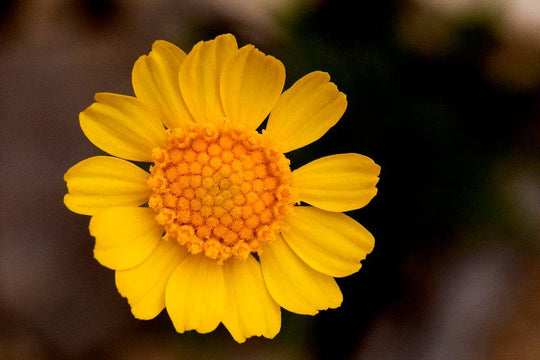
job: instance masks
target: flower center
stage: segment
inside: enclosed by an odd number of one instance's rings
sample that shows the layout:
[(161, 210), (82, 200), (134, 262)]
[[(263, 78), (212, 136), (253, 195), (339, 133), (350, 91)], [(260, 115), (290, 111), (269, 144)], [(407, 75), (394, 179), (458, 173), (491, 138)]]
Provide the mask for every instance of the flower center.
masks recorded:
[(284, 217), (292, 210), (295, 200), (291, 186), (291, 172), (288, 159), (269, 145), (263, 136), (255, 131), (248, 132), (228, 125), (193, 124), (185, 129), (174, 129), (167, 132), (164, 148), (154, 148), (153, 153), (154, 165), (150, 168), (151, 176), (147, 183), (153, 192), (148, 205), (156, 211), (156, 221), (165, 228), (165, 239), (175, 239), (192, 254), (203, 253), (208, 257), (217, 260), (221, 264), (232, 256), (244, 259), (252, 252), (260, 251), (264, 243), (272, 240), (280, 228)]

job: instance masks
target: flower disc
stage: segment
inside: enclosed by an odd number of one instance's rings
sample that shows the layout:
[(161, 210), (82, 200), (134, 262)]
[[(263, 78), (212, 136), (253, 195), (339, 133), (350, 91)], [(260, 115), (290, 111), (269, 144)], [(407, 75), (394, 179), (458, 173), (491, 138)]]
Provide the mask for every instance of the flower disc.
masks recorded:
[(165, 239), (174, 239), (194, 254), (202, 252), (207, 256), (221, 263), (233, 256), (245, 259), (252, 252), (260, 251), (264, 242), (270, 241), (279, 230), (284, 216), (289, 213), (294, 204), (289, 162), (282, 154), (271, 147), (262, 135), (254, 131), (250, 132), (224, 124), (218, 125), (199, 125), (195, 124), (184, 130), (174, 129), (167, 133), (164, 148), (156, 148), (153, 152), (154, 163), (148, 184), (153, 192), (148, 205), (157, 212), (156, 219), (165, 229)]

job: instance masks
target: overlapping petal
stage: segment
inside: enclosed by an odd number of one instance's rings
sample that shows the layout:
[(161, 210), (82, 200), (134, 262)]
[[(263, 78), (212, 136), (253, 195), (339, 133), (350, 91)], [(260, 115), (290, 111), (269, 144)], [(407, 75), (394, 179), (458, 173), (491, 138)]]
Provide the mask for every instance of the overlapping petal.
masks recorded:
[(84, 160), (71, 167), (63, 176), (67, 184), (68, 192), (64, 198), (65, 205), (73, 212), (86, 215), (93, 215), (100, 210), (111, 207), (122, 206), (138, 206), (147, 202), (151, 192), (146, 183), (149, 177), (148, 173), (130, 162), (117, 158), (105, 156), (96, 156)]
[(306, 75), (300, 79), (281, 95), (270, 115), (266, 130), (267, 135), (274, 143), (278, 144), (285, 153), (307, 145), (319, 139), (333, 126), (337, 123), (345, 111), (347, 105), (346, 96), (338, 90), (336, 86), (330, 81), (330, 77), (327, 73), (316, 71)]
[(315, 315), (320, 310), (339, 307), (343, 298), (340, 290), (333, 277), (321, 273), (310, 267), (299, 258), (278, 234), (276, 239), (265, 246), (264, 251), (260, 256), (260, 262), (265, 282), (271, 295), (278, 304), (289, 311), (301, 314)]
[(365, 228), (353, 219), (342, 213), (330, 212), (307, 206), (300, 206), (295, 208), (294, 213), (286, 219), (286, 227), (282, 230), (282, 234), (287, 243), (301, 259), (314, 269), (330, 276), (340, 277), (349, 275), (359, 270), (361, 266), (360, 262), (366, 255), (372, 251), (374, 244), (374, 238)]
[(220, 122), (224, 120), (225, 116), (220, 96), (220, 78), (223, 68), (226, 63), (238, 50), (236, 39), (231, 34), (226, 34), (209, 41), (202, 41), (195, 45), (182, 64), (179, 73), (179, 85), (182, 96), (191, 114), (196, 122)]
[(109, 154), (129, 160), (152, 162), (151, 150), (155, 147), (162, 146), (165, 132), (162, 124), (156, 114), (134, 97), (109, 93), (99, 93), (94, 96), (96, 101), (79, 115), (80, 125), (87, 138), (95, 145)]
[(178, 82), (179, 68), (187, 55), (178, 47), (166, 41), (158, 40), (153, 43), (151, 52), (147, 55), (143, 55), (135, 62), (132, 73), (132, 82), (135, 95), (146, 105), (159, 116), (159, 119), (169, 128), (180, 128), (184, 127), (186, 123), (193, 121), (182, 97)]
[(285, 80), (285, 69), (282, 63), (275, 58), (264, 54), (251, 45), (247, 45), (240, 49), (226, 64), (221, 75), (220, 86), (222, 103), (228, 121), (250, 130), (255, 130), (269, 114), (282, 92)]
[(152, 253), (140, 264), (130, 269), (124, 270), (117, 270), (115, 274), (116, 285), (120, 294), (128, 299), (133, 314), (136, 318), (143, 319), (152, 319), (162, 311), (165, 306), (165, 290), (170, 277), (173, 272), (187, 255), (186, 249), (174, 241), (159, 241)]
[(381, 167), (368, 157), (358, 154), (348, 153), (350, 154), (338, 154), (317, 159), (299, 168), (293, 172), (293, 179), (295, 188), (298, 192), (300, 200), (322, 209), (337, 212), (349, 211), (363, 207), (377, 194), (376, 186)]
[(227, 300), (226, 311), (224, 315), (223, 323), (236, 341), (242, 343), (249, 337), (254, 336), (264, 336), (268, 338), (272, 338), (279, 332), (281, 324), (281, 316), (280, 307), (269, 294), (263, 279), (260, 265), (251, 255), (247, 260), (231, 259), (223, 266), (224, 275), (227, 291)]
[(207, 333), (214, 330), (222, 320), (225, 311), (226, 293), (225, 281), (223, 274), (223, 267), (214, 260), (200, 254), (187, 256), (173, 273), (166, 288), (165, 299), (167, 311), (177, 332), (182, 333), (189, 330), (195, 330), (200, 333)]
[(95, 237), (94, 257), (103, 265), (114, 270), (128, 269), (140, 264), (149, 256), (156, 246), (163, 231), (161, 227), (157, 224), (154, 218), (155, 214), (153, 210), (149, 208), (133, 207), (117, 207), (105, 209), (99, 212), (91, 218), (89, 227), (91, 235)]

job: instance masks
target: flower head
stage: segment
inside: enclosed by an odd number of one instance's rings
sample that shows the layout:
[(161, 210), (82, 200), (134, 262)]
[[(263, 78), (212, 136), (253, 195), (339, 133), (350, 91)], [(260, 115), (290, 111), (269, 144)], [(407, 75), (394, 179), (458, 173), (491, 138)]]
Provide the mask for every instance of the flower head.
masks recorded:
[[(154, 319), (165, 307), (178, 333), (190, 330), (207, 333), (223, 323), (236, 341), (241, 342), (251, 336), (275, 337), (281, 326), (280, 307), (301, 314), (315, 314), (319, 311), (340, 306), (342, 295), (333, 277), (347, 276), (359, 270), (362, 260), (374, 247), (373, 237), (364, 227), (342, 212), (364, 207), (375, 195), (380, 167), (367, 157), (350, 153), (323, 157), (292, 171), (286, 153), (314, 142), (336, 124), (346, 109), (346, 98), (323, 72), (313, 72), (300, 79), (284, 92), (285, 70), (281, 62), (249, 45), (239, 48), (233, 35), (228, 34), (197, 43), (188, 54), (167, 41), (155, 41), (149, 55), (141, 56), (134, 65), (132, 78), (135, 97), (102, 92), (96, 94), (94, 103), (80, 114), (80, 126), (89, 140), (110, 155), (91, 157), (71, 167), (65, 174), (68, 190), (63, 202), (74, 212), (91, 216), (90, 232), (95, 238), (94, 256), (103, 265), (116, 271), (116, 285), (121, 295), (127, 298), (134, 316), (140, 319)], [(260, 133), (256, 130), (268, 116), (267, 128)], [(144, 169), (129, 161), (151, 163)]]

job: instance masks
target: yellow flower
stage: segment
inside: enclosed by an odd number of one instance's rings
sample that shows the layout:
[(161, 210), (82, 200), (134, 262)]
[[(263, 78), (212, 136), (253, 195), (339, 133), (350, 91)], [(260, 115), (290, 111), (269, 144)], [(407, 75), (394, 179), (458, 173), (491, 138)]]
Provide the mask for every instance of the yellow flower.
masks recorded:
[[(338, 121), (346, 109), (346, 98), (323, 72), (311, 72), (282, 93), (286, 70), (281, 62), (249, 45), (239, 48), (233, 35), (227, 34), (196, 44), (188, 55), (167, 41), (155, 41), (149, 55), (140, 57), (133, 67), (132, 80), (135, 97), (108, 93), (97, 93), (94, 103), (80, 114), (80, 127), (91, 142), (112, 156), (91, 157), (71, 167), (65, 174), (68, 190), (63, 201), (72, 212), (91, 216), (89, 231), (95, 238), (94, 256), (103, 265), (116, 271), (116, 285), (121, 295), (126, 297), (136, 318), (151, 320), (166, 308), (177, 332), (192, 330), (207, 334), (222, 322), (237, 342), (252, 336), (275, 337), (281, 326), (280, 306), (294, 313), (315, 315), (319, 310), (340, 307), (342, 295), (334, 278), (347, 276), (360, 270), (362, 260), (374, 247), (374, 239), (366, 229), (342, 212), (364, 207), (375, 195), (380, 167), (367, 157), (350, 153), (323, 157), (292, 171), (284, 154), (316, 141)], [(127, 160), (152, 163), (148, 172)], [(267, 128), (261, 133), (255, 131), (268, 116)], [(312, 205), (297, 206), (301, 202)]]

